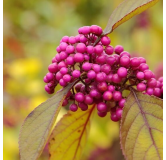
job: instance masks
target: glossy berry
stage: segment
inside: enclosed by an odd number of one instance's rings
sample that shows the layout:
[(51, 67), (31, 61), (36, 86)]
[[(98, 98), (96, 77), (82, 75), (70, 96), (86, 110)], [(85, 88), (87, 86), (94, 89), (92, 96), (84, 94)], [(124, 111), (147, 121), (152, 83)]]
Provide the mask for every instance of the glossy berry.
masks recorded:
[(101, 102), (97, 104), (97, 110), (100, 112), (106, 112), (107, 110), (107, 105), (103, 102)]
[(78, 110), (78, 106), (75, 104), (71, 104), (69, 108), (71, 111), (76, 112)]

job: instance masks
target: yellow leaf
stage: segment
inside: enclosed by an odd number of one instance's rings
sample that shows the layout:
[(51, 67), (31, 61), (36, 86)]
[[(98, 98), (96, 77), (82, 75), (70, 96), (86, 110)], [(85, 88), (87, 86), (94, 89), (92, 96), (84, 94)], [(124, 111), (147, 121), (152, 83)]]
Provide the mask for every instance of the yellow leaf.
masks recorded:
[(95, 106), (94, 104), (93, 106), (89, 106), (89, 109), (85, 111), (81, 111), (79, 108), (76, 112), (69, 111), (58, 123), (55, 127), (52, 134), (51, 135), (49, 143), (49, 146), (50, 160), (80, 160), (80, 157), (83, 149), (85, 145), (90, 128), (91, 116), (94, 110)]
[(162, 159), (163, 149), (163, 101), (159, 98), (147, 95), (145, 95), (139, 92), (137, 92), (132, 89), (131, 93), (127, 99), (127, 101), (123, 110), (120, 132), (121, 144), (122, 149), (123, 153), (127, 160), (160, 160)]
[(113, 12), (110, 17), (107, 25), (103, 32), (104, 35), (111, 33), (112, 31), (120, 25), (134, 16), (139, 14), (152, 6), (160, 0), (124, 0)]
[(61, 108), (61, 105), (66, 95), (75, 82), (73, 82), (65, 88), (43, 103), (41, 104), (30, 113), (25, 120), (22, 127), (20, 132), (19, 143), (20, 156), (21, 160), (36, 160), (40, 155), (50, 135), (51, 131), (59, 112)]

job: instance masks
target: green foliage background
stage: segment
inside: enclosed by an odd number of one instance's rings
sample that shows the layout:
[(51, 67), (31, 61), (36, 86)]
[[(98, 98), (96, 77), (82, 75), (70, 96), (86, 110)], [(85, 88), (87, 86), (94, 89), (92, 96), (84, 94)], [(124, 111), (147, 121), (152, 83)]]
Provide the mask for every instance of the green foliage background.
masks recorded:
[[(47, 71), (47, 67), (56, 53), (56, 49), (62, 36), (67, 35), (69, 36), (76, 35), (78, 28), (82, 26), (95, 24), (101, 26), (104, 30), (110, 15), (117, 6), (123, 0), (113, 0), (115, 1), (105, 0), (102, 1), (98, 0), (78, 0), (63, 1), (57, 0), (31, 0), (27, 1), (17, 0), (4, 1), (4, 49), (4, 103), (4, 143), (4, 160), (19, 160), (18, 141), (18, 136), (21, 124), (30, 111), (34, 109), (38, 105), (49, 97), (51, 96), (45, 93), (43, 78)], [(133, 54), (133, 56), (142, 56), (146, 58), (151, 70), (155, 71), (158, 75), (162, 75), (163, 43), (163, 10), (162, 1), (156, 4), (156, 5), (140, 15), (138, 15), (119, 27), (109, 36), (111, 39), (113, 46), (120, 44), (124, 46), (125, 50)], [(118, 137), (119, 132), (118, 125), (120, 124), (109, 121), (109, 116), (103, 119), (95, 116), (92, 126), (91, 132), (88, 143), (82, 159), (91, 160), (91, 157), (97, 156), (98, 160), (105, 160), (107, 157), (114, 159), (115, 152), (119, 156)], [(47, 145), (40, 159), (44, 160), (48, 158)], [(64, 108), (59, 116), (61, 116), (66, 112)]]

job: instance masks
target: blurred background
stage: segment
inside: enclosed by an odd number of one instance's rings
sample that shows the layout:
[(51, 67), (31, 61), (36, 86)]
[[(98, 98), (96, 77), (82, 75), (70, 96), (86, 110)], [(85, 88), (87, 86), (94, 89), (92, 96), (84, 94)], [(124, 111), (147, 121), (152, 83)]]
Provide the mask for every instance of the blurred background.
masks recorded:
[[(5, 0), (3, 5), (4, 9), (4, 28), (3, 43), (4, 47), (3, 64), (3, 74), (4, 79), (3, 83), (4, 95), (4, 107), (3, 111), (4, 135), (4, 160), (19, 160), (18, 142), (19, 130), (26, 116), (36, 107), (50, 97), (44, 90), (43, 76), (47, 73), (47, 68), (56, 53), (56, 46), (58, 46), (61, 38), (65, 35), (71, 36), (77, 34), (78, 27), (95, 24), (100, 26), (104, 29), (106, 26), (109, 16), (122, 0), (95, 0), (97, 1), (91, 0), (62, 0), (30, 0), (26, 1), (18, 0)], [(118, 27), (110, 36), (113, 46), (120, 44), (124, 46), (125, 50), (133, 54), (133, 56), (142, 56), (146, 58), (151, 70), (155, 71), (157, 76), (162, 75), (163, 47), (163, 5), (161, 0), (156, 5), (139, 15), (133, 18), (124, 24)], [(119, 124), (111, 121), (109, 116), (103, 119), (95, 116), (92, 123), (91, 132), (83, 156), (82, 160), (122, 160), (123, 158), (120, 150), (118, 137), (119, 135)], [(48, 159), (47, 146), (39, 159), (44, 160)], [(66, 112), (63, 108), (58, 119)]]

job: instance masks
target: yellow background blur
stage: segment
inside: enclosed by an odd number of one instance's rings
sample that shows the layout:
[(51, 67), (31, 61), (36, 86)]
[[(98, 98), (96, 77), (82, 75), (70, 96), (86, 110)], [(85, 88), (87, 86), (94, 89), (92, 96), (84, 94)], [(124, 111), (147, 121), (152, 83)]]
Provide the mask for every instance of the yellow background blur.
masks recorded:
[[(122, 0), (95, 0), (97, 1), (91, 0), (62, 0), (30, 0), (26, 1), (20, 0), (8, 0), (4, 2), (4, 57), (4, 65), (3, 69), (4, 79), (3, 87), (4, 91), (4, 114), (3, 118), (4, 128), (4, 160), (18, 160), (19, 158), (18, 143), (19, 131), (24, 119), (29, 113), (32, 110), (42, 102), (46, 100), (50, 95), (46, 94), (44, 90), (44, 85), (43, 78), (47, 71), (47, 67), (56, 53), (56, 49), (62, 36), (67, 35), (69, 36), (76, 35), (78, 28), (82, 26), (95, 24), (100, 26), (104, 29), (111, 13)], [(158, 72), (158, 74), (162, 74), (163, 44), (163, 11), (162, 0), (160, 2), (140, 15), (133, 18), (124, 24), (120, 26), (109, 36), (111, 39), (113, 46), (120, 44), (124, 46), (125, 50), (128, 51), (134, 55), (142, 56), (146, 58), (151, 70)], [(92, 160), (96, 155), (95, 159), (102, 160), (112, 160), (115, 152), (120, 153), (117, 139), (119, 134), (119, 124), (112, 122), (108, 116), (102, 119), (95, 115), (93, 122), (89, 140), (84, 152), (83, 159)], [(42, 160), (48, 159), (47, 147), (45, 149), (39, 160)], [(65, 111), (66, 110), (61, 110), (61, 116)], [(111, 147), (113, 143), (115, 147)]]

